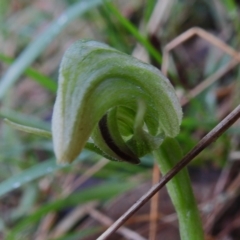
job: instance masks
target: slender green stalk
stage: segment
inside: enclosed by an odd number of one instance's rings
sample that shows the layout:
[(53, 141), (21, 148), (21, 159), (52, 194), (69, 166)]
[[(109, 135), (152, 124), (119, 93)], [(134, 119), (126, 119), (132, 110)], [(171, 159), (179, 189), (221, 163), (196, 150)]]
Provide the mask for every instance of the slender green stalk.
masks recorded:
[[(29, 67), (28, 66), (24, 72), (26, 76), (30, 77), (31, 78), (47, 89), (54, 93), (56, 92), (57, 88), (57, 84), (54, 80), (47, 76), (39, 72), (33, 68)], [(0, 60), (7, 64), (11, 64), (14, 62), (14, 58), (12, 58), (3, 54), (0, 53)]]
[(149, 20), (156, 4), (156, 0), (149, 0), (148, 1), (147, 0), (145, 4), (144, 19), (146, 23), (149, 21)]
[[(171, 198), (172, 202), (175, 207), (178, 217), (179, 224), (180, 234), (182, 240), (203, 240), (204, 237), (201, 220), (192, 189), (190, 179), (186, 168), (181, 170), (167, 185), (167, 189)], [(175, 139), (167, 137), (164, 141), (158, 150), (154, 150), (154, 155), (162, 173), (165, 174), (175, 166), (178, 161), (182, 158), (182, 154), (181, 149), (178, 143)]]
[(136, 27), (127, 19), (119, 12), (117, 8), (114, 7), (114, 5), (106, 1), (105, 0), (105, 5), (109, 10), (112, 14), (114, 14), (125, 28), (144, 46), (149, 53), (157, 62), (161, 64), (162, 60), (162, 56), (161, 55), (152, 45), (148, 40), (148, 39), (141, 35)]
[(113, 21), (113, 17), (111, 13), (103, 6), (101, 6), (98, 8), (100, 15), (101, 15), (104, 22), (105, 22), (106, 28), (105, 30), (107, 34), (110, 45), (115, 48), (126, 53), (130, 53), (131, 52), (130, 49), (129, 42), (126, 36), (125, 32), (122, 31)]

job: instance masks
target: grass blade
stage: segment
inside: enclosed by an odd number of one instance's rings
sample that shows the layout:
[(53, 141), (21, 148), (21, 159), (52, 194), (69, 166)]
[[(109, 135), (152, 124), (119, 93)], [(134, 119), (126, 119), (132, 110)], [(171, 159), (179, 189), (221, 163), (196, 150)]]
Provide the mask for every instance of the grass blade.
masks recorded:
[(86, 237), (90, 237), (90, 236), (95, 234), (101, 231), (103, 229), (99, 227), (90, 227), (92, 228), (83, 229), (82, 228), (80, 232), (74, 232), (58, 238), (50, 239), (48, 240), (77, 240), (86, 239)]
[(117, 8), (114, 7), (114, 5), (108, 2), (105, 2), (106, 6), (111, 13), (114, 14), (125, 28), (142, 44), (153, 58), (154, 58), (160, 65), (162, 61), (162, 57), (161, 55), (152, 45), (148, 40), (148, 39), (141, 35), (136, 27), (127, 19), (119, 12)]
[[(57, 88), (57, 84), (54, 80), (32, 68), (30, 68), (30, 67), (26, 69), (24, 73), (25, 73), (25, 75), (29, 77), (39, 83), (40, 85), (54, 93), (56, 92)], [(7, 64), (12, 64), (14, 61), (14, 59), (5, 55), (4, 55), (0, 53), (0, 60)]]
[(30, 127), (37, 128), (39, 128), (43, 130), (50, 131), (51, 129), (50, 123), (48, 122), (46, 122), (35, 117), (18, 112), (10, 109), (5, 108), (1, 108), (3, 109), (0, 109), (0, 117), (9, 119), (10, 121), (23, 125)]
[(89, 10), (102, 3), (102, 0), (83, 0), (78, 2), (70, 7), (57, 19), (52, 23), (44, 33), (36, 38), (36, 40), (31, 43), (20, 55), (17, 59), (11, 66), (3, 77), (0, 83), (0, 101), (6, 92), (17, 80), (25, 70), (43, 51), (61, 31), (73, 20), (79, 16), (83, 14)]
[[(0, 197), (1, 197), (7, 193), (22, 186), (27, 183), (37, 179), (38, 178), (53, 172), (60, 169), (71, 166), (72, 165), (57, 165), (55, 159), (51, 159), (35, 165), (27, 169), (16, 175), (15, 175), (0, 183)], [(92, 155), (92, 153), (87, 151), (83, 151), (79, 158), (79, 162), (84, 160), (90, 155)], [(77, 161), (73, 162), (76, 163)]]
[(37, 221), (41, 219), (45, 215), (50, 212), (54, 211), (71, 206), (73, 206), (93, 200), (101, 200), (99, 201), (107, 200), (115, 196), (136, 186), (136, 184), (130, 182), (126, 183), (119, 183), (113, 182), (115, 183), (107, 183), (109, 184), (104, 183), (104, 184), (89, 188), (78, 193), (73, 194), (63, 199), (59, 199), (53, 202), (44, 205), (37, 210), (32, 214), (17, 224), (11, 231), (7, 239), (18, 239), (17, 234), (21, 232), (24, 228)]
[(38, 128), (35, 128), (24, 125), (19, 124), (11, 121), (7, 119), (4, 119), (4, 122), (10, 126), (18, 130), (29, 133), (34, 134), (39, 136), (48, 138), (52, 138), (52, 135), (50, 131), (43, 130)]

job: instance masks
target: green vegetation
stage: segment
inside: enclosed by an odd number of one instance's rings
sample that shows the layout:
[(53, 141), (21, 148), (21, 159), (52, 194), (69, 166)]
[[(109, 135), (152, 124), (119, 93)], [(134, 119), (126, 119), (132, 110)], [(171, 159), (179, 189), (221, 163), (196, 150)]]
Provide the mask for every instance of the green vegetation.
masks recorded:
[[(1, 24), (0, 29), (0, 67), (1, 71), (0, 90), (0, 129), (0, 211), (2, 212), (0, 222), (0, 238), (13, 239), (34, 239), (51, 213), (56, 215), (55, 222), (45, 230), (46, 239), (81, 239), (102, 232), (102, 228), (91, 226), (79, 233), (86, 214), (76, 220), (75, 224), (60, 236), (55, 237), (57, 226), (69, 213), (60, 215), (80, 204), (97, 201), (99, 209), (106, 208), (116, 199), (127, 191), (132, 190), (146, 182), (151, 180), (152, 168), (154, 160), (153, 156), (149, 155), (143, 157), (139, 166), (111, 161), (102, 164), (101, 150), (93, 148), (91, 141), (88, 146), (72, 164), (57, 166), (51, 139), (24, 133), (16, 130), (4, 122), (4, 118), (23, 125), (50, 131), (53, 106), (56, 96), (58, 73), (62, 56), (71, 43), (79, 39), (92, 39), (99, 42), (104, 42), (116, 49), (146, 61), (160, 69), (160, 65), (163, 61), (163, 49), (172, 40), (188, 29), (197, 26), (215, 35), (234, 49), (239, 49), (240, 30), (239, 25), (239, 4), (235, 0), (213, 1), (188, 0), (178, 1), (162, 1), (160, 17), (149, 25), (159, 1), (145, 1), (141, 0), (127, 1), (103, 1), (99, 0), (77, 1), (64, 0), (58, 1), (26, 1), (21, 0), (16, 3), (12, 1), (2, 1), (0, 15)], [(239, 71), (236, 67), (219, 77), (183, 107), (183, 119), (179, 134), (176, 138), (185, 154), (228, 113), (239, 103)], [(195, 37), (171, 51), (169, 61), (169, 78), (181, 100), (188, 96), (189, 92), (218, 70), (229, 64), (232, 59), (217, 48), (200, 38)], [(239, 151), (239, 140), (240, 136), (239, 125), (234, 125), (212, 145), (207, 148), (193, 161), (191, 167), (200, 171), (204, 169), (213, 169), (220, 172), (228, 167), (230, 153)], [(155, 153), (155, 157), (165, 158), (167, 154), (163, 152)], [(160, 163), (163, 174), (173, 166), (164, 166)], [(76, 188), (68, 187), (75, 184), (80, 179), (80, 184)], [(118, 114), (124, 116), (124, 110)], [(148, 240), (148, 233), (143, 234)], [(209, 235), (216, 233), (209, 231)], [(68, 188), (68, 194), (64, 193)], [(184, 218), (180, 215), (179, 220)]]

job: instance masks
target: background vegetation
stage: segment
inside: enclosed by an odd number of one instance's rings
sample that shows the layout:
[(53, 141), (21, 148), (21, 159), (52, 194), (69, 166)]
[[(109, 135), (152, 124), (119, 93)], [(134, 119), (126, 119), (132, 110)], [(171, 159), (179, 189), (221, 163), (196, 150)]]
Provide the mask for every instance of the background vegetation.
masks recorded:
[[(92, 39), (107, 43), (113, 47), (161, 68), (165, 46), (189, 29), (194, 34), (197, 26), (235, 49), (234, 55), (238, 55), (240, 40), (239, 12), (240, 2), (236, 0), (152, 0), (112, 1), (108, 3), (98, 0), (57, 0), (13, 1), (0, 0), (0, 99), (1, 103), (0, 112), (1, 120), (5, 117), (21, 123), (49, 130), (53, 105), (56, 95), (58, 68), (63, 54), (69, 45), (81, 38)], [(73, 164), (66, 166), (56, 166), (51, 141), (16, 131), (0, 121), (0, 239), (94, 239), (137, 200), (151, 186), (153, 162), (152, 156), (143, 157), (141, 164), (136, 166), (123, 163), (111, 162), (85, 150)], [(178, 139), (185, 154), (240, 102), (240, 83), (238, 62), (216, 46), (217, 41), (208, 42), (204, 33), (201, 37), (195, 36), (173, 49), (170, 54), (168, 71), (164, 70), (173, 84), (183, 105), (184, 118)], [(239, 121), (194, 160), (189, 168), (202, 216), (207, 239), (240, 239), (239, 179), (240, 159), (240, 131)], [(154, 215), (148, 204), (129, 220), (125, 227), (133, 231), (119, 230), (111, 239), (178, 239), (177, 220), (165, 190), (160, 192), (158, 215)], [(157, 229), (152, 226), (157, 223)]]

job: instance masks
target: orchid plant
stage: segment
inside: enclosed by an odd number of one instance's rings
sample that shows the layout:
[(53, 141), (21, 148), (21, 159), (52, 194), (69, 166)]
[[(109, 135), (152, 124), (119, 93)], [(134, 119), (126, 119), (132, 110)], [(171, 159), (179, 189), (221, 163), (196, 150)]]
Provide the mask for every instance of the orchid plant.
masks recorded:
[[(126, 161), (132, 164), (140, 164), (140, 158), (147, 154), (153, 154), (163, 174), (169, 171), (182, 157), (181, 149), (175, 138), (179, 132), (182, 116), (182, 110), (173, 87), (167, 78), (156, 68), (112, 48), (105, 44), (88, 40), (80, 40), (73, 44), (65, 53), (60, 67), (58, 89), (53, 112), (52, 125), (52, 132), (25, 126), (6, 120), (8, 124), (20, 130), (46, 137), (52, 137), (56, 157), (59, 164), (64, 164), (73, 162), (85, 147), (113, 161)], [(187, 170), (183, 168), (167, 185), (168, 192), (175, 207), (178, 217), (181, 240), (204, 240), (202, 226)]]

